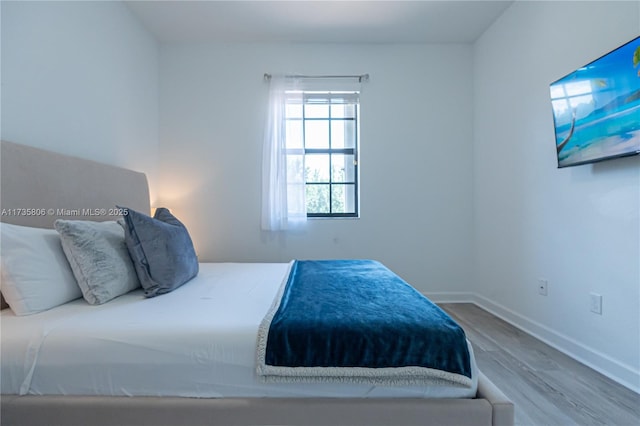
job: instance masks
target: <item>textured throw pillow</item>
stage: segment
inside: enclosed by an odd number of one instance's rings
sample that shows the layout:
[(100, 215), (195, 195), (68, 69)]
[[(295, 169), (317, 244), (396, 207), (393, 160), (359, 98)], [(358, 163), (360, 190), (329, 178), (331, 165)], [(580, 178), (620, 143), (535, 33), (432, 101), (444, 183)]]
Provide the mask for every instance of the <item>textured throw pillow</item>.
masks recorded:
[(198, 260), (191, 239), (185, 226), (165, 208), (158, 208), (153, 218), (128, 208), (128, 214), (124, 216), (125, 240), (146, 297), (152, 297), (173, 291), (197, 275), (199, 269)]
[(102, 304), (141, 286), (128, 252), (122, 227), (114, 221), (100, 222), (67, 220), (57, 219), (54, 225), (61, 238), (62, 247), (85, 300), (92, 305)]
[(1, 266), (1, 273), (0, 288), (6, 301), (16, 315), (29, 315), (50, 309), (81, 297), (82, 295), (62, 248), (59, 235), (55, 230), (27, 227), (4, 223), (0, 224), (1, 252), (0, 262)]

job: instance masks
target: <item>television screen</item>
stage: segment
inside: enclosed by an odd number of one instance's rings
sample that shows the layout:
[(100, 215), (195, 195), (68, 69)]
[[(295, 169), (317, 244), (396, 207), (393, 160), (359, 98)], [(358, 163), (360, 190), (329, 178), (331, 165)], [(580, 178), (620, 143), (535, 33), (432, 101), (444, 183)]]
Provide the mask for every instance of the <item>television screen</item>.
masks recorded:
[(640, 36), (579, 69), (552, 83), (550, 89), (554, 120), (558, 167), (572, 166), (640, 153)]

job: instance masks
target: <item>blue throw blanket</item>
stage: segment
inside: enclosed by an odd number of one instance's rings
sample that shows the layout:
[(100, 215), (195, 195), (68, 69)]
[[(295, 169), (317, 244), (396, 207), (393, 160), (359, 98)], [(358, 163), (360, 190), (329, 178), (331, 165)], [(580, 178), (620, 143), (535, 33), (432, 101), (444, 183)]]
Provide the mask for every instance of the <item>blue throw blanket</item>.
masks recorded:
[(258, 373), (267, 381), (340, 381), (381, 384), (405, 384), (442, 383), (467, 386), (471, 384), (470, 356), (464, 331), (442, 310), (387, 268), (378, 262), (367, 260), (327, 260), (321, 261), (293, 261), (290, 273), (259, 331), (258, 348)]

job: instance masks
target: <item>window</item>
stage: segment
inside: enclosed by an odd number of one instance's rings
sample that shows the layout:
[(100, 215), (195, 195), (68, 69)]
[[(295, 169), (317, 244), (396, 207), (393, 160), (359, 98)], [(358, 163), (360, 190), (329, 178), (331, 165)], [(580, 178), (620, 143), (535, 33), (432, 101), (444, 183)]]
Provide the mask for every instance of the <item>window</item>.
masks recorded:
[(265, 80), (269, 81), (269, 102), (264, 136), (262, 170), (262, 201), (261, 224), (263, 230), (276, 232), (303, 227), (308, 218), (325, 217), (330, 218), (359, 217), (359, 101), (362, 82), (368, 81), (368, 74), (347, 76), (302, 76), (288, 75), (272, 76), (265, 73)]
[(286, 99), (285, 116), (286, 129), (285, 140), (288, 173), (300, 172), (304, 167), (305, 194), (307, 217), (359, 217), (358, 192), (359, 101), (359, 92), (305, 91), (288, 91), (284, 94)]

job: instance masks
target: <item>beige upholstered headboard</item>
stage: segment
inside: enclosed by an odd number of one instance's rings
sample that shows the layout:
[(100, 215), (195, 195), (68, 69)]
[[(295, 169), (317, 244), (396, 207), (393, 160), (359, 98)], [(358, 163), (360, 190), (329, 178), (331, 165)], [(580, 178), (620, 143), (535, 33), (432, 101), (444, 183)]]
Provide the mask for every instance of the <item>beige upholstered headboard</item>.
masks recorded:
[(54, 221), (58, 218), (100, 221), (117, 219), (116, 205), (124, 206), (149, 214), (150, 206), (148, 183), (145, 174), (126, 169), (9, 142), (1, 141), (0, 148), (0, 221), (19, 225), (52, 229)]
[[(52, 228), (55, 219), (62, 217), (69, 219), (102, 221), (115, 219), (109, 210), (119, 205), (126, 206), (138, 211), (149, 213), (150, 209), (149, 191), (146, 176), (142, 173), (13, 143), (1, 141), (0, 164), (1, 187), (0, 207), (6, 213), (0, 217), (0, 221), (25, 226)], [(26, 215), (15, 209), (39, 209), (38, 214), (43, 209), (49, 213), (42, 215)]]

